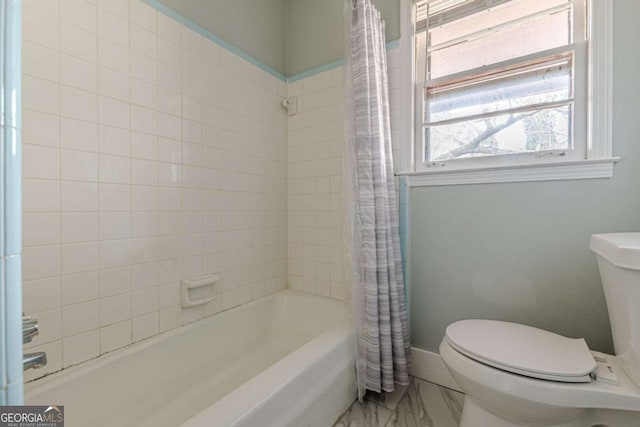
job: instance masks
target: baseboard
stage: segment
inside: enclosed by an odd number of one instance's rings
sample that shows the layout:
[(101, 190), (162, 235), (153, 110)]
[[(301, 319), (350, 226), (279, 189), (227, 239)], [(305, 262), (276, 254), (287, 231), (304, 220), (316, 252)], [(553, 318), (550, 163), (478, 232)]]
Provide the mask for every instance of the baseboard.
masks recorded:
[(412, 358), (411, 375), (416, 377), (445, 387), (462, 392), (461, 388), (455, 381), (449, 372), (440, 354), (417, 348), (412, 347), (411, 352)]

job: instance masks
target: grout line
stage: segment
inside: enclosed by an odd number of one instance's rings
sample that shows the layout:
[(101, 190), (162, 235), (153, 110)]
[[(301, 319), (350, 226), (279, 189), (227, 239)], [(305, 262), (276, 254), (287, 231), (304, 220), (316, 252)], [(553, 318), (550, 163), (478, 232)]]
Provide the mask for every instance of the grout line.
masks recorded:
[[(156, 96), (156, 118), (155, 141), (156, 157), (155, 164), (156, 180), (155, 184), (156, 200), (156, 228), (155, 232), (156, 236), (156, 258), (159, 247), (160, 223), (159, 194), (159, 170), (160, 166), (159, 157), (159, 139), (158, 135), (159, 131), (160, 111), (160, 84), (159, 80), (160, 68), (160, 49), (159, 45), (160, 35), (158, 17), (158, 13), (156, 13), (156, 30), (154, 35), (155, 43), (155, 52), (156, 58), (155, 62), (156, 76), (156, 84), (155, 88)], [(157, 308), (157, 333), (162, 333), (161, 327), (160, 314), (162, 310), (160, 306), (160, 279), (158, 274), (155, 285), (156, 286)], [(156, 259), (156, 270), (159, 270), (162, 261)], [(132, 199), (131, 207), (133, 211), (133, 200)], [(132, 143), (131, 148), (133, 149)], [(133, 190), (132, 197), (133, 198)]]
[[(128, 288), (129, 300), (129, 309), (128, 318), (129, 324), (129, 341), (133, 344), (133, 271), (131, 261), (132, 221), (133, 223), (132, 212), (132, 208), (133, 204), (131, 183), (132, 169), (132, 163), (130, 160), (129, 167), (129, 207), (128, 211), (129, 221), (129, 236), (127, 240), (129, 241), (129, 253), (126, 267), (128, 270), (129, 284)], [(129, 151), (131, 155), (131, 131), (132, 125), (131, 104), (132, 106), (131, 97), (132, 78), (131, 73), (132, 41), (132, 29), (133, 25), (132, 18), (132, 3), (129, 1), (128, 10), (128, 18), (126, 18), (129, 33), (127, 51), (129, 68), (127, 73), (128, 87), (128, 93), (129, 121), (129, 127), (128, 131), (129, 137)]]
[[(97, 327), (98, 341), (98, 355), (101, 355), (103, 350), (102, 335), (101, 285), (102, 255), (102, 217), (100, 207), (100, 153), (98, 156), (98, 182), (96, 187), (97, 199), (97, 206), (98, 242), (98, 309), (98, 323)], [(100, 70), (100, 38), (98, 34), (99, 18), (100, 8), (96, 2), (95, 8), (96, 10), (96, 81), (97, 85), (96, 90), (97, 113), (96, 122), (96, 149), (98, 153), (102, 151), (100, 147)]]
[[(61, 92), (62, 87), (61, 82), (61, 73), (62, 75), (61, 63), (62, 54), (61, 43), (62, 21), (59, 17), (56, 23), (58, 28), (58, 47), (57, 51), (58, 67), (58, 105), (56, 119), (58, 126), (58, 148), (57, 152), (59, 173), (58, 174), (58, 191), (59, 233), (58, 251), (59, 255), (59, 269), (60, 297), (60, 351), (61, 355), (60, 366), (61, 370), (65, 366), (64, 335), (64, 313), (63, 276), (63, 264), (62, 241), (63, 224), (62, 193), (62, 124), (61, 115), (62, 111)], [(60, 18), (61, 12), (61, 6), (58, 1), (58, 15)]]

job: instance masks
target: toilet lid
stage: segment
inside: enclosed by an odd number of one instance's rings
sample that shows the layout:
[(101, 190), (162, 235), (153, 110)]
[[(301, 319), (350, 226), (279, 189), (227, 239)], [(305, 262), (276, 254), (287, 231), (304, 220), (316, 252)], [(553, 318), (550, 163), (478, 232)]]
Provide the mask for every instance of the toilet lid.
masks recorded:
[(454, 349), (471, 358), (485, 364), (510, 372), (535, 378), (561, 382), (591, 382), (590, 374), (596, 369), (596, 362), (583, 339), (572, 339), (536, 328), (514, 323), (489, 320), (462, 320), (449, 325), (446, 330), (446, 340)]

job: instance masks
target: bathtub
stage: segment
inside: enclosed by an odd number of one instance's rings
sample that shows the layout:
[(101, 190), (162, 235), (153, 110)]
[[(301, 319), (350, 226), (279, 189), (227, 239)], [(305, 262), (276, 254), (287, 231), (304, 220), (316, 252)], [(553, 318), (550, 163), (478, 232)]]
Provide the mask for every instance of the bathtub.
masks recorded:
[(108, 426), (261, 427), (330, 427), (355, 398), (354, 359), (352, 337), (346, 324), (344, 304), (324, 298), (286, 290), (147, 340), (27, 384), (25, 398), (26, 404), (65, 405), (66, 427)]

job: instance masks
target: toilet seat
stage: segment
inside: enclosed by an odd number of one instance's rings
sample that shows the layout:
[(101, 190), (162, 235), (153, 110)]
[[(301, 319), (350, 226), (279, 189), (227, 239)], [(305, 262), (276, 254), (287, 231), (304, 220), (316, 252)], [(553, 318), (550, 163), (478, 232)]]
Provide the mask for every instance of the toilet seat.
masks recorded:
[(586, 383), (573, 383), (542, 380), (498, 369), (469, 357), (452, 347), (447, 339), (443, 339), (439, 347), (439, 353), (455, 380), (469, 396), (481, 396), (485, 398), (496, 393), (500, 402), (514, 402), (515, 406), (523, 401), (555, 407), (584, 408), (597, 408), (628, 411), (640, 411), (640, 389), (625, 373), (615, 356), (606, 355), (606, 364), (612, 366), (620, 384), (614, 385), (597, 380)]
[(568, 383), (586, 383), (592, 380), (592, 374), (597, 366), (596, 362), (583, 339), (572, 339), (533, 327), (507, 322), (474, 319), (455, 322), (447, 327), (445, 338), (451, 347), (464, 355), (481, 363), (509, 372), (533, 378)]

